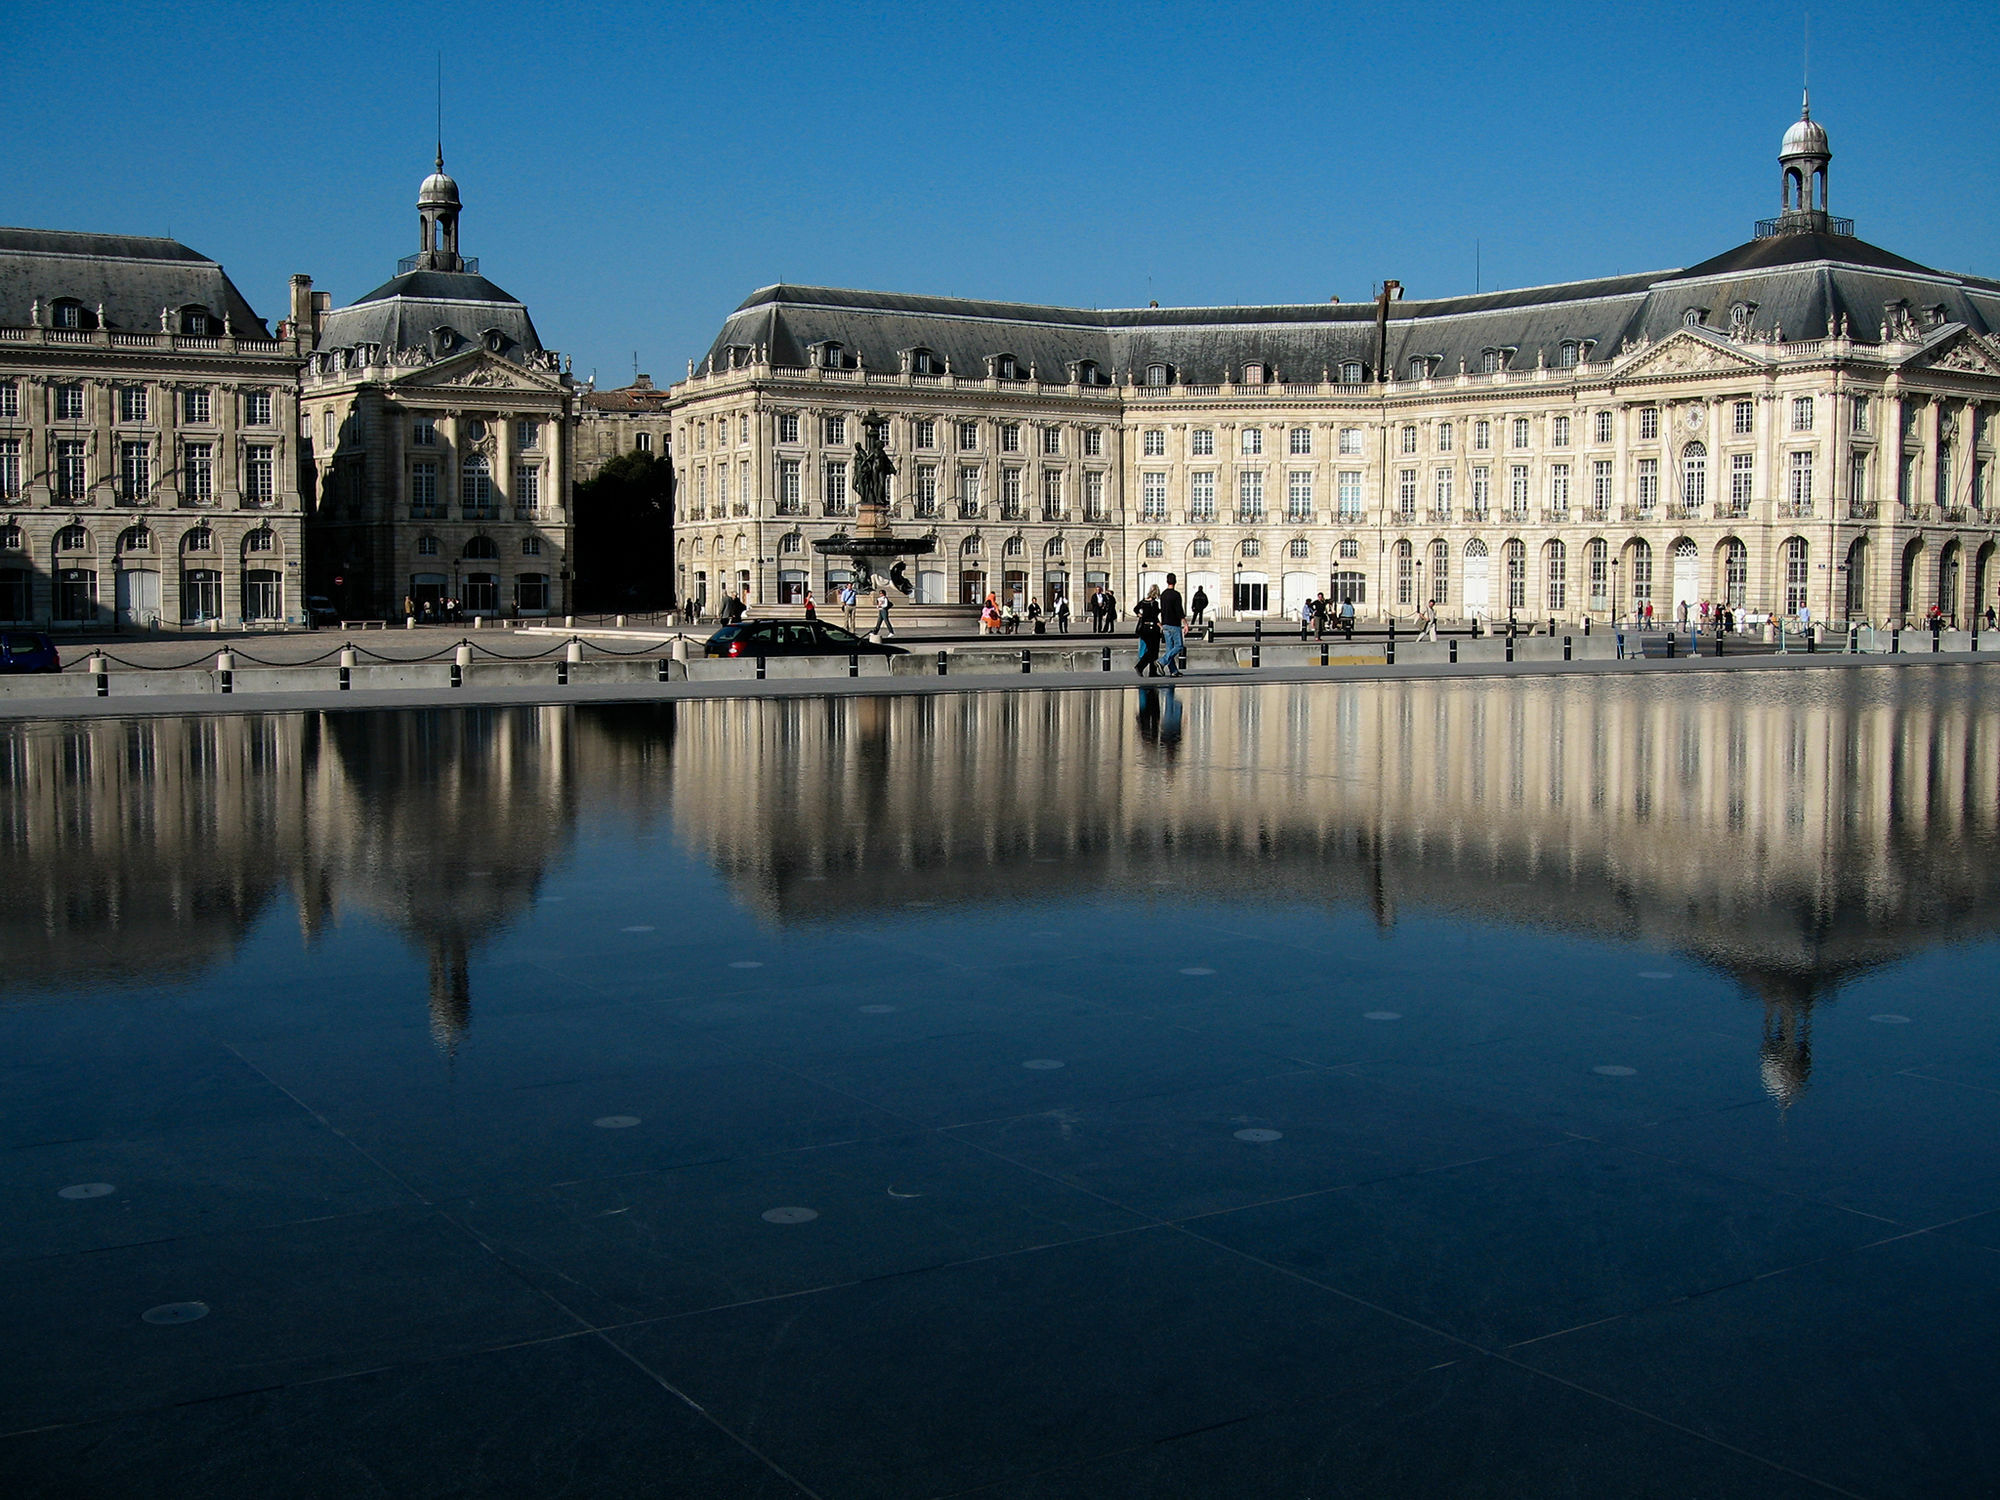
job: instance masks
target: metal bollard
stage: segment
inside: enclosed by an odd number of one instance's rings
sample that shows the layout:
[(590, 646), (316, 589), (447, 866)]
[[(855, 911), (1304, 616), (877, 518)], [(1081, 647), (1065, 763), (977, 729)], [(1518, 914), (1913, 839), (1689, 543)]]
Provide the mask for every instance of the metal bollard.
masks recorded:
[(1456, 664), (1458, 660), (1458, 640), (1454, 637), (1448, 641), (1448, 655), (1450, 663)]
[(1253, 668), (1261, 666), (1261, 640), (1259, 631), (1258, 637), (1254, 638), (1251, 650), (1251, 664)]
[[(940, 649), (936, 654), (936, 676), (943, 677), (947, 676), (948, 651)], [(1106, 655), (1108, 660), (1109, 653), (1107, 649)]]
[(657, 662), (657, 682), (665, 683), (670, 680), (670, 658), (662, 656)]
[(87, 666), (95, 681), (95, 696), (108, 697), (108, 665), (104, 656), (94, 652), (90, 657)]
[(1021, 673), (1025, 675), (1030, 673), (1030, 653), (1028, 649), (1024, 648), (1019, 652), (1020, 668)]
[(1112, 669), (1112, 653), (1111, 648), (1105, 646), (1102, 650), (1102, 671), (1109, 673)]
[(1261, 642), (1262, 627), (1262, 619), (1259, 617), (1253, 621), (1253, 641), (1257, 642)]
[(1807, 654), (1815, 654), (1817, 647), (1817, 627), (1808, 627), (1804, 632)]
[(859, 675), (859, 654), (850, 652), (848, 660), (848, 677), (857, 679)]
[(1891, 654), (1896, 654), (1900, 653), (1900, 641), (1901, 627), (1896, 627), (1892, 629), (1891, 646)]
[(1715, 634), (1715, 642), (1714, 655), (1719, 658), (1725, 654), (1725, 633), (1722, 629), (1718, 628)]
[(1385, 648), (1385, 665), (1390, 666), (1396, 665), (1396, 637), (1392, 621)]
[(1511, 630), (1505, 639), (1505, 661), (1511, 663), (1515, 660), (1515, 638)]
[(767, 657), (760, 652), (755, 658), (755, 674), (756, 680), (765, 680), (767, 675)]
[(1936, 629), (1931, 630), (1931, 649), (1933, 653), (1938, 652), (1941, 648), (1941, 632)]
[(217, 655), (216, 668), (220, 678), (220, 692), (224, 694), (233, 694), (233, 654), (227, 650), (223, 650)]
[(341, 691), (351, 690), (351, 673), (357, 662), (357, 655), (351, 645), (344, 645), (340, 653), (338, 675), (338, 686)]
[(1319, 665), (1326, 668), (1329, 664), (1329, 647), (1323, 640), (1320, 645), (1320, 658)]
[(1666, 657), (1673, 660), (1676, 655), (1676, 637), (1670, 629), (1666, 637)]
[(1563, 661), (1570, 661), (1573, 659), (1572, 650), (1572, 636), (1565, 635), (1563, 638)]

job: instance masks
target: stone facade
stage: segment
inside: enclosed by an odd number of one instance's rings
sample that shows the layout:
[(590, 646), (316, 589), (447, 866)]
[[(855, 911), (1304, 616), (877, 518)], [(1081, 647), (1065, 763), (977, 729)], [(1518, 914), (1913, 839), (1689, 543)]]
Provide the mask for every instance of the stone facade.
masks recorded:
[(939, 540), (917, 571), (920, 599), (966, 603), (990, 591), (1044, 602), (1106, 583), (1125, 604), (1172, 571), (1229, 617), (1293, 616), (1308, 596), (1352, 597), (1363, 614), (1411, 617), (1431, 598), (1448, 618), (1626, 619), (1649, 603), (1659, 621), (1709, 602), (1793, 617), (1911, 619), (1936, 604), (1957, 620), (1995, 601), (1994, 421), (2000, 402), (2000, 283), (1933, 271), (1861, 241), (1825, 211), (1826, 135), (1808, 116), (1785, 136), (1783, 213), (1744, 245), (1686, 270), (1415, 303), (1388, 282), (1376, 305), (1097, 311), (784, 287), (754, 293), (670, 397), (678, 472), (675, 576), (688, 600), (745, 585), (767, 606), (838, 582), (811, 544), (848, 524), (847, 480), (864, 412), (881, 410), (898, 467), (893, 522)]
[(0, 229), (0, 620), (73, 630), (297, 623), (303, 611), (296, 388), (302, 345), (287, 329), (275, 340), (217, 263), (169, 239)]
[(542, 346), (524, 305), (478, 274), (478, 265), (458, 254), (459, 190), (439, 166), (419, 191), (421, 247), (392, 280), (350, 306), (320, 314), (310, 306), (309, 282), (295, 278), (295, 316), (316, 318), (316, 338), (302, 376), (301, 405), (311, 462), (313, 500), (308, 525), (315, 593), (327, 594), (343, 617), (401, 617), (409, 600), (423, 610), (450, 599), (475, 616), (558, 616), (568, 611), (576, 391), (562, 359)]
[(579, 483), (594, 476), (604, 464), (626, 452), (640, 451), (659, 457), (670, 457), (671, 414), (668, 410), (668, 393), (654, 385), (651, 376), (641, 373), (630, 386), (600, 392), (586, 388), (579, 393), (575, 447), (576, 478)]

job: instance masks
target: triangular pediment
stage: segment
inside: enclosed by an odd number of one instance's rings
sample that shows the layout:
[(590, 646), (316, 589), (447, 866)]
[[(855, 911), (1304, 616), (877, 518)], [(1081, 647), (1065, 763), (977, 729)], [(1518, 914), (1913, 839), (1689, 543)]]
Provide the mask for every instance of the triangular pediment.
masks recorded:
[(1699, 374), (1736, 374), (1761, 370), (1762, 362), (1712, 332), (1683, 328), (1649, 348), (1638, 352), (1618, 372), (1621, 378)]
[(1928, 369), (2000, 377), (2000, 353), (1993, 340), (1982, 338), (1959, 325), (1942, 331), (1902, 365), (1906, 369)]
[(393, 385), (410, 394), (423, 390), (458, 394), (469, 390), (551, 392), (562, 388), (559, 371), (525, 366), (481, 347), (406, 370), (393, 377)]

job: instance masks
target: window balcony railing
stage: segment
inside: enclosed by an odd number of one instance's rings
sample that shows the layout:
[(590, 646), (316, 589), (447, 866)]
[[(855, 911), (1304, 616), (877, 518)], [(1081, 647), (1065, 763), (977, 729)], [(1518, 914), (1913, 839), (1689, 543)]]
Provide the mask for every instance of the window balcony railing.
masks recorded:
[(1928, 522), (1931, 518), (1931, 506), (1919, 504), (1904, 506), (1905, 519), (1915, 522)]
[(808, 514), (807, 508), (803, 502), (798, 500), (781, 500), (776, 504), (775, 513), (780, 516), (790, 516), (803, 517)]
[(1851, 500), (1847, 509), (1848, 519), (1871, 521), (1877, 519), (1879, 508), (1876, 502)]
[(1732, 500), (1717, 502), (1714, 514), (1717, 519), (1735, 519), (1746, 518), (1750, 512), (1750, 502), (1746, 500), (1742, 501)]
[(1214, 522), (1216, 518), (1215, 505), (1211, 502), (1198, 502), (1190, 506), (1187, 514), (1189, 522), (1197, 524)]
[(1083, 519), (1087, 522), (1106, 522), (1111, 517), (1108, 508), (1103, 503), (1092, 505), (1086, 505), (1083, 511)]
[(115, 503), (121, 507), (145, 507), (157, 504), (157, 497), (152, 490), (136, 490), (121, 488), (115, 496)]
[(746, 502), (740, 500), (732, 503), (731, 514), (735, 517), (748, 517), (752, 507)]
[(1061, 505), (1045, 505), (1041, 508), (1041, 521), (1046, 522), (1063, 522), (1066, 518), (1066, 513)]
[(1432, 524), (1450, 524), (1452, 520), (1452, 507), (1433, 505), (1428, 514), (1428, 518)]
[(185, 509), (212, 509), (217, 507), (217, 501), (213, 494), (197, 495), (183, 493), (179, 496), (178, 507)]
[(1567, 507), (1545, 509), (1542, 515), (1542, 523), (1548, 525), (1567, 525), (1570, 520), (1570, 514)]
[(533, 522), (539, 522), (543, 517), (543, 513), (540, 507), (535, 505), (515, 505), (513, 514), (516, 521)]
[(462, 520), (499, 520), (499, 507), (491, 503), (481, 505), (465, 505), (462, 511)]
[(1288, 504), (1285, 513), (1285, 518), (1288, 523), (1303, 524), (1310, 524), (1314, 518), (1314, 512), (1312, 506)]
[(1802, 519), (1811, 518), (1814, 513), (1814, 503), (1810, 500), (1787, 500), (1778, 502), (1777, 514), (1780, 519)]
[(411, 520), (440, 520), (447, 519), (447, 510), (444, 505), (434, 502), (413, 502), (410, 509)]
[(1611, 512), (1608, 504), (1592, 504), (1582, 511), (1581, 516), (1584, 521), (1596, 523), (1609, 521)]
[(823, 503), (821, 513), (823, 517), (845, 517), (852, 513), (850, 509), (845, 502), (829, 501)]
[(1701, 520), (1702, 505), (1698, 503), (1671, 502), (1666, 507), (1668, 520)]
[(1000, 518), (1004, 520), (1020, 521), (1026, 518), (1024, 505), (1019, 501), (1003, 502), (1001, 507)]
[(983, 507), (980, 502), (961, 499), (958, 503), (957, 512), (958, 518), (962, 520), (975, 520), (981, 518)]
[(1955, 524), (1964, 524), (1974, 518), (1968, 508), (1963, 506), (1949, 506), (1942, 509), (1942, 518), (1945, 522)]
[(1165, 501), (1142, 500), (1140, 515), (1141, 521), (1156, 522), (1164, 522), (1168, 519)]
[(1465, 513), (1465, 519), (1471, 523), (1484, 523), (1490, 520), (1491, 512), (1489, 506), (1478, 504), (1468, 507)]
[(1655, 519), (1657, 507), (1651, 505), (1626, 506), (1620, 512), (1621, 520), (1628, 523), (1637, 522), (1649, 522)]
[(914, 516), (918, 519), (937, 519), (939, 515), (939, 505), (935, 498), (924, 499), (920, 498), (914, 503)]
[(246, 510), (268, 510), (276, 508), (277, 502), (275, 497), (270, 495), (245, 495), (239, 498), (239, 508)]
[(1266, 518), (1264, 510), (1260, 507), (1240, 507), (1236, 513), (1236, 523), (1242, 525), (1262, 524)]

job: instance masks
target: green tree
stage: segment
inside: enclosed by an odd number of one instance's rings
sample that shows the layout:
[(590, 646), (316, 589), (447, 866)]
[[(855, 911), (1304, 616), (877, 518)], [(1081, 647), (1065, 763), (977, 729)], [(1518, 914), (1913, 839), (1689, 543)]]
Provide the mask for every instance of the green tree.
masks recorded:
[(633, 450), (609, 461), (593, 477), (576, 486), (573, 544), (574, 596), (579, 612), (630, 613), (670, 608), (675, 604), (672, 541), (674, 471), (671, 459)]

